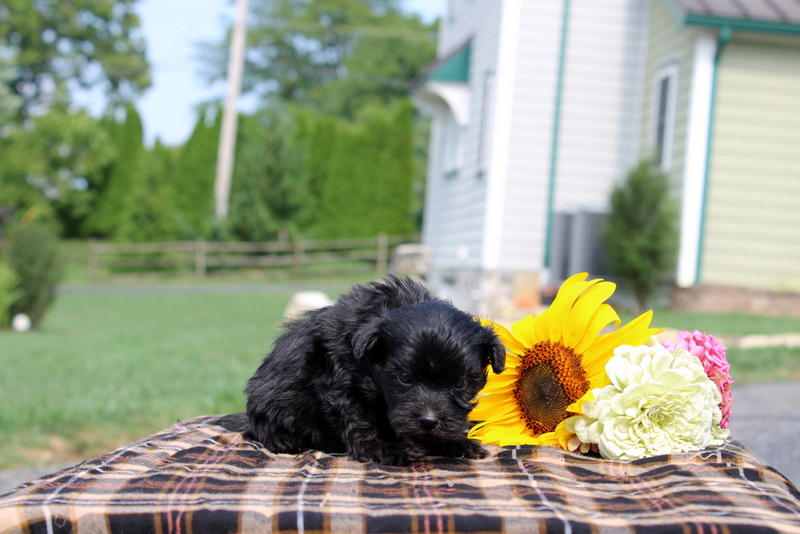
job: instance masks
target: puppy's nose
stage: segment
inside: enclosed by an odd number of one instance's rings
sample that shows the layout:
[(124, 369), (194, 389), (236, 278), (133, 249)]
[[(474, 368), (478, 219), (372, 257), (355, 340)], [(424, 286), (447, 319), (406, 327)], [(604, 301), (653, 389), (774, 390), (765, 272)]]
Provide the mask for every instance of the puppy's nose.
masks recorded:
[(439, 420), (436, 416), (431, 413), (427, 413), (419, 416), (419, 421), (422, 427), (426, 430), (432, 430), (439, 424)]

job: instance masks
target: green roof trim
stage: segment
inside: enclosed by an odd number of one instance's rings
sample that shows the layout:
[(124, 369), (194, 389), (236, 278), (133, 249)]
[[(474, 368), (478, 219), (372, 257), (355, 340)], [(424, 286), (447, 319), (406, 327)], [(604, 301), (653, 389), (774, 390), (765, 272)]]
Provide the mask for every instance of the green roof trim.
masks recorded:
[(438, 65), (427, 75), (427, 80), (432, 81), (469, 82), (469, 77), (471, 50), (471, 46), (468, 44)]
[(800, 24), (775, 21), (720, 17), (700, 14), (690, 13), (685, 16), (684, 21), (686, 25), (711, 27), (718, 28), (728, 27), (734, 31), (742, 31), (791, 35), (800, 35)]
[(471, 41), (468, 41), (463, 44), (444, 57), (433, 62), (415, 79), (411, 83), (409, 88), (412, 93), (418, 89), (425, 83), (429, 81), (435, 81), (465, 83), (469, 82), (471, 54)]

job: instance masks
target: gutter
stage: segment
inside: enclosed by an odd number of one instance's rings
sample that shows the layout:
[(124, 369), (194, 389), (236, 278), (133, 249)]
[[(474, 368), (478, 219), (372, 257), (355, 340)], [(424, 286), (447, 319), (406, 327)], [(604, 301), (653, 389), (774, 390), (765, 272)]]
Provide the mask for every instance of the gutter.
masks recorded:
[(724, 17), (712, 16), (694, 13), (688, 13), (684, 18), (684, 23), (688, 26), (700, 26), (717, 29), (722, 33), (726, 28), (729, 34), (733, 31), (740, 31), (789, 35), (800, 36), (800, 25), (791, 23), (765, 20), (744, 19), (729, 17)]

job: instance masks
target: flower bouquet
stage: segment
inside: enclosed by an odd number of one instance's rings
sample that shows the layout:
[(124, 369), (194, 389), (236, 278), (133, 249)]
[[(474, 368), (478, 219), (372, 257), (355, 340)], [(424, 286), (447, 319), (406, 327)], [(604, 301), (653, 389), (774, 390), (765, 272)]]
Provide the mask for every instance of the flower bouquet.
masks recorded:
[[(608, 459), (632, 460), (653, 455), (697, 450), (722, 445), (729, 436), (728, 424), (732, 402), (730, 386), (732, 382), (724, 347), (710, 336), (697, 331), (679, 333), (676, 342), (659, 342), (655, 336), (662, 331), (650, 327), (652, 310), (622, 326), (617, 313), (605, 301), (615, 292), (615, 283), (599, 280), (586, 280), (588, 274), (580, 273), (565, 281), (551, 306), (538, 316), (529, 316), (513, 324), (510, 330), (492, 321), (482, 320), (493, 328), (507, 349), (506, 370), (498, 375), (490, 370), (486, 386), (479, 393), (470, 418), (477, 422), (468, 436), (487, 444), (506, 445), (547, 445), (584, 453), (595, 452)], [(611, 322), (619, 328), (609, 333), (600, 333)]]

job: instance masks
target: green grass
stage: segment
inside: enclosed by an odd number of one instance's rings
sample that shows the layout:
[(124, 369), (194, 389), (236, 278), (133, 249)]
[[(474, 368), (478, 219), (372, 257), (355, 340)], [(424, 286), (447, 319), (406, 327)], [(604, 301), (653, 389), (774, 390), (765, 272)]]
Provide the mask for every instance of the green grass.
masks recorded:
[(228, 294), (61, 294), (40, 331), (23, 334), (0, 330), (0, 467), (45, 462), (52, 456), (89, 456), (143, 436), (179, 420), (201, 415), (241, 411), (244, 407), (243, 387), (269, 347), (290, 294), (232, 293)]
[[(775, 334), (795, 332), (800, 332), (800, 317), (771, 317), (741, 314), (716, 314), (675, 312), (667, 309), (659, 309), (654, 312), (653, 326), (666, 327), (678, 330), (700, 330), (716, 336), (741, 336), (753, 334)], [(623, 314), (622, 319), (627, 321), (631, 319), (633, 315)]]

